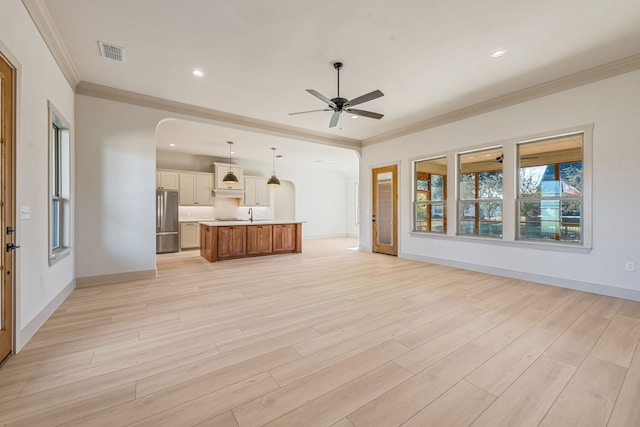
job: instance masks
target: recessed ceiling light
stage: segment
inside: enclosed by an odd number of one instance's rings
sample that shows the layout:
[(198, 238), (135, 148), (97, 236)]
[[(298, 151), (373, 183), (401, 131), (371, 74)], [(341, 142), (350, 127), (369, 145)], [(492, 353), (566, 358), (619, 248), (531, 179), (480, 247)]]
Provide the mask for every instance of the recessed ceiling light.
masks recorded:
[(330, 160), (329, 163), (332, 164), (333, 162), (334, 161)]
[(352, 117), (352, 119), (356, 119), (359, 117), (356, 115), (352, 115), (351, 119)]
[(198, 69), (194, 69), (192, 72), (193, 75), (197, 77), (202, 77), (204, 76), (204, 72), (202, 70)]
[(171, 144), (167, 144), (171, 147), (175, 147), (177, 145), (173, 143), (169, 143)]
[(494, 58), (499, 58), (503, 56), (507, 53), (507, 50), (505, 49), (499, 49), (497, 50), (496, 50), (490, 54), (490, 57), (496, 59)]

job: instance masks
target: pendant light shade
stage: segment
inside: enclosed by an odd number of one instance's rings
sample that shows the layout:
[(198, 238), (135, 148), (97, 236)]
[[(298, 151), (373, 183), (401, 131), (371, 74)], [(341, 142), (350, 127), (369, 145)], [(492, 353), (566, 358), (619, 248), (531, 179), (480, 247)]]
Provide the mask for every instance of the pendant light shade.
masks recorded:
[(228, 184), (236, 184), (238, 183), (238, 179), (231, 169), (231, 145), (234, 143), (231, 141), (226, 141), (229, 145), (229, 166), (228, 173), (224, 176), (223, 181), (223, 183)]
[(273, 170), (272, 175), (269, 179), (267, 183), (268, 186), (280, 186), (281, 184), (275, 173), (275, 152), (276, 148), (272, 146), (271, 151), (272, 149), (273, 166)]

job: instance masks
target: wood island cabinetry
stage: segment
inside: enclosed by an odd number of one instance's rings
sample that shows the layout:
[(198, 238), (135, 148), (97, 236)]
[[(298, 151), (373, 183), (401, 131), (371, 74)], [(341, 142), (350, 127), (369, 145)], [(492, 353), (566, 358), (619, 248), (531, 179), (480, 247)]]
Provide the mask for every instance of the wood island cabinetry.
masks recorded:
[(273, 253), (272, 246), (273, 237), (272, 239), (273, 225), (249, 225), (247, 228), (247, 255), (251, 256), (254, 255), (263, 255)]
[(228, 259), (288, 253), (302, 253), (302, 223), (293, 223), (267, 222), (258, 224), (242, 225), (230, 225), (224, 222), (219, 225), (214, 222), (200, 223), (200, 242), (201, 256), (212, 262)]
[(200, 255), (206, 259), (211, 262), (217, 261), (217, 227), (212, 227), (200, 224)]
[(277, 253), (288, 252), (293, 252), (295, 248), (296, 242), (296, 234), (295, 230), (296, 226), (295, 224), (278, 224), (273, 226), (273, 252)]
[(217, 228), (218, 240), (217, 238), (218, 259), (226, 259), (247, 256), (246, 243), (247, 226), (222, 226)]

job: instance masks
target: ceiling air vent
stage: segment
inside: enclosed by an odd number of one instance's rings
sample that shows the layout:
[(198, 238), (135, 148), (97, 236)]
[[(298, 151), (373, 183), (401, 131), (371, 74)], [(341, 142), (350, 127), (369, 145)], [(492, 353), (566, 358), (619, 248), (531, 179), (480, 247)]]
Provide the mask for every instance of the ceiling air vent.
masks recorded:
[(102, 57), (120, 62), (125, 62), (124, 50), (123, 48), (99, 41), (100, 52)]

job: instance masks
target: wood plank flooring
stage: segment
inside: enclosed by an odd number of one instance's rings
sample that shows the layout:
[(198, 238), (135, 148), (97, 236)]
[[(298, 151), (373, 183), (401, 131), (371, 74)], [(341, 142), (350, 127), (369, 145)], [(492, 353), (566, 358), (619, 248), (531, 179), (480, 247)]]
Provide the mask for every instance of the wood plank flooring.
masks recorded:
[(0, 369), (0, 424), (12, 426), (334, 426), (338, 427), (405, 426), (584, 426), (640, 427), (640, 303), (353, 250), (355, 239), (337, 238), (304, 241), (304, 253), (207, 263), (194, 251), (158, 256), (158, 278), (76, 289), (20, 353)]

